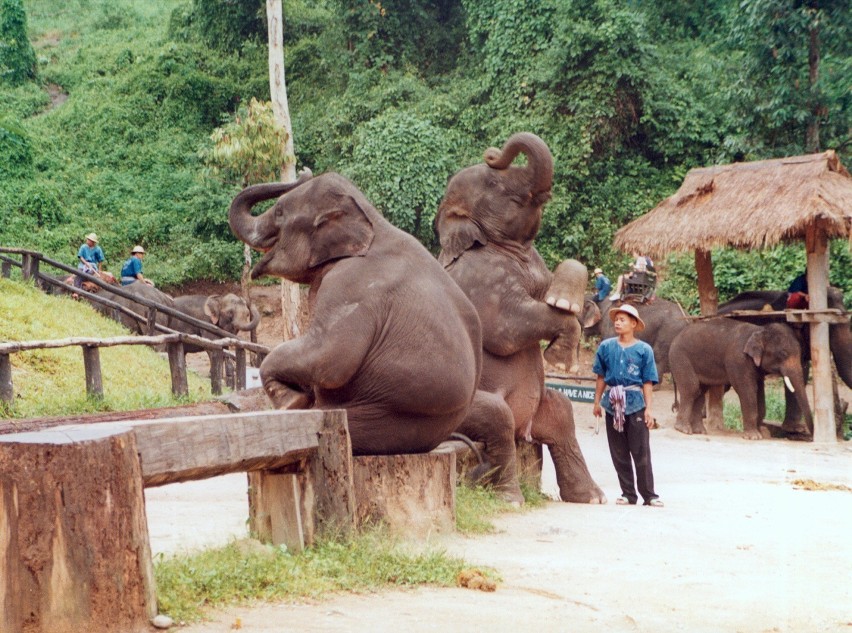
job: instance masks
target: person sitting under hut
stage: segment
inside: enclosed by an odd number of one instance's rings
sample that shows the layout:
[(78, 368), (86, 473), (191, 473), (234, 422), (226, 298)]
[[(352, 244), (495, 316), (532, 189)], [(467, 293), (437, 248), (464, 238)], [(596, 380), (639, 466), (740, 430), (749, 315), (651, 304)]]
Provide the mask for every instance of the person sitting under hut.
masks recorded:
[(149, 285), (154, 286), (153, 282), (143, 276), (142, 271), (143, 266), (142, 261), (146, 253), (142, 246), (136, 244), (131, 251), (131, 257), (126, 260), (123, 265), (121, 271), (121, 285), (124, 286), (140, 281)]
[(807, 275), (806, 271), (796, 277), (790, 284), (788, 288), (788, 294), (786, 304), (786, 309), (807, 309), (809, 306), (809, 297)]

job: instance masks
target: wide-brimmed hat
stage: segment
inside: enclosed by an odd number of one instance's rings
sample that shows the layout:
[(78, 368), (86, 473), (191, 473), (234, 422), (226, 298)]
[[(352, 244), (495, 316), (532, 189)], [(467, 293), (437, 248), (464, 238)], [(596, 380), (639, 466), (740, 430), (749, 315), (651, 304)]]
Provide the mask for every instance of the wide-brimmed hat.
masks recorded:
[(141, 245), (137, 245), (135, 246), (134, 246), (131, 252), (133, 254), (139, 253), (143, 254), (147, 253)]
[(629, 304), (621, 304), (623, 305), (609, 309), (609, 317), (611, 321), (614, 321), (617, 313), (622, 312), (631, 316), (637, 321), (635, 332), (640, 332), (645, 329), (645, 325), (643, 321), (640, 317), (636, 308)]
[(593, 272), (594, 274), (603, 273), (603, 270), (600, 268), (595, 268)]
[(85, 239), (89, 240), (95, 243), (98, 243), (98, 236), (94, 233), (92, 232), (85, 236)]

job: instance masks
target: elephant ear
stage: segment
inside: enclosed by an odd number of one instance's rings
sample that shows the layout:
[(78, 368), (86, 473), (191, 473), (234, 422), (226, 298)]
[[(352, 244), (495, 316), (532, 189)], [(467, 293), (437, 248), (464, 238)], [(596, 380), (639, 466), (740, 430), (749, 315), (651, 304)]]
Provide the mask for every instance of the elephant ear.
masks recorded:
[(218, 324), (220, 313), (220, 295), (211, 295), (206, 299), (204, 306), (204, 312), (209, 318), (212, 324)]
[(751, 335), (746, 342), (744, 349), (744, 353), (752, 358), (756, 366), (760, 367), (762, 358), (764, 351), (764, 332), (760, 331)]
[(484, 246), (488, 241), (483, 231), (475, 221), (464, 211), (457, 208), (451, 208), (447, 210), (440, 210), (435, 221), (435, 230), (438, 235), (442, 250), (439, 256), (439, 262), (445, 266), (455, 260), (465, 251), (477, 244)]
[(344, 194), (338, 197), (338, 202), (333, 208), (323, 211), (315, 218), (310, 248), (312, 254), (308, 265), (312, 268), (333, 260), (348, 257), (363, 256), (368, 252), (374, 237), (374, 228), (361, 204), (352, 195)]
[(588, 300), (584, 300), (584, 308), (582, 314), (582, 327), (585, 329), (592, 327), (601, 321), (602, 315), (598, 306), (594, 301)]

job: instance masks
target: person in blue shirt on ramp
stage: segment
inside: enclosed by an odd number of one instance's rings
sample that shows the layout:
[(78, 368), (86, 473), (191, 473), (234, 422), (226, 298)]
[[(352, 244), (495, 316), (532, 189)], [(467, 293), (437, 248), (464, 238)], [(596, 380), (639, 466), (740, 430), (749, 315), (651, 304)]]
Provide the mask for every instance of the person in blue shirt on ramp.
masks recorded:
[(647, 506), (660, 507), (664, 505), (655, 492), (648, 431), (654, 426), (654, 418), (651, 412), (653, 385), (659, 382), (653, 350), (647, 343), (635, 338), (635, 333), (644, 330), (644, 324), (634, 306), (625, 304), (608, 311), (617, 336), (603, 340), (595, 356), (593, 371), (597, 376), (593, 413), (596, 418), (602, 417), (602, 407), (606, 414), (606, 432), (611, 456), (623, 495), (615, 500), (618, 505), (636, 504), (638, 499), (634, 482), (634, 464), (639, 493)]
[(146, 253), (142, 246), (136, 244), (131, 251), (131, 257), (124, 262), (121, 271), (121, 285), (124, 286), (140, 281), (146, 284), (153, 286), (153, 282), (149, 279), (145, 278), (142, 273), (142, 260)]

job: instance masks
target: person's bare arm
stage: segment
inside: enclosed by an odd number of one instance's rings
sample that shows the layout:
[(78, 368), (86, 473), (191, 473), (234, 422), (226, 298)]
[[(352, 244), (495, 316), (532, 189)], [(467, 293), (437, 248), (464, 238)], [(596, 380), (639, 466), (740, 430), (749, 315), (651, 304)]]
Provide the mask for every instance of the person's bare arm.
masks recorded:
[(642, 389), (645, 402), (645, 424), (650, 429), (654, 428), (655, 419), (651, 412), (652, 410), (652, 406), (653, 384), (650, 382), (644, 382)]

